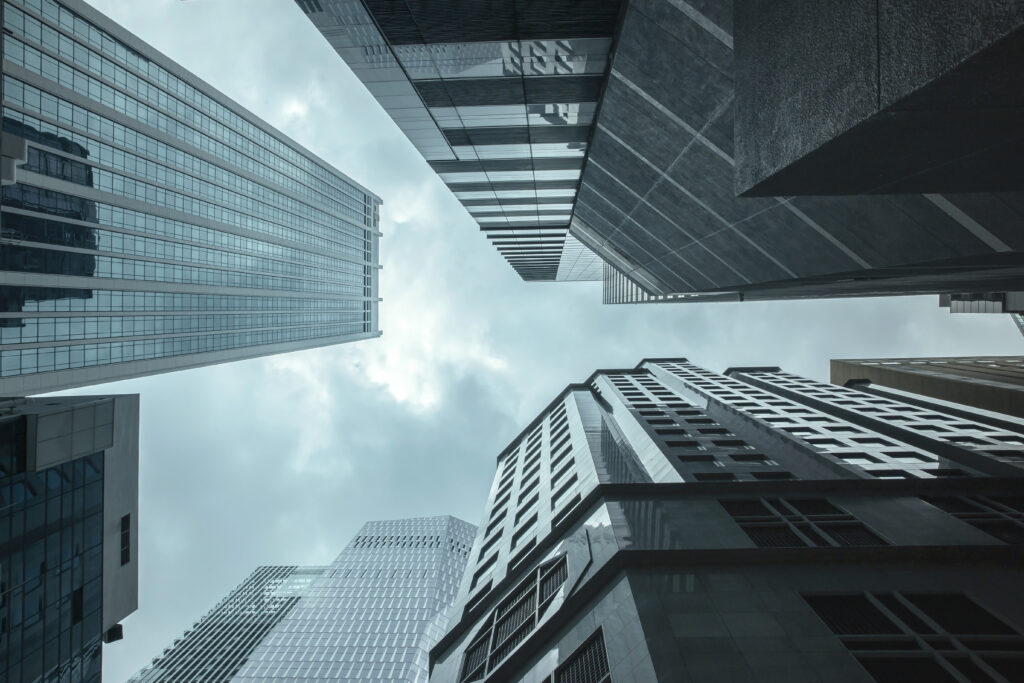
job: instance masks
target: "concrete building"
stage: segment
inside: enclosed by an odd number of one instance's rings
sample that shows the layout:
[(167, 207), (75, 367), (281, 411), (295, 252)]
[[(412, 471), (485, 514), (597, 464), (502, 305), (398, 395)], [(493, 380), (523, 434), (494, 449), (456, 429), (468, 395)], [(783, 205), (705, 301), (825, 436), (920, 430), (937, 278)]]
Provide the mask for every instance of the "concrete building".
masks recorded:
[(261, 567), (177, 641), (131, 679), (132, 683), (267, 683), (287, 681), (387, 681), (419, 683), (427, 680), (429, 648), (445, 633), (449, 609), (465, 569), (475, 527), (452, 517), (425, 518), (368, 522), (329, 567)]
[(16, 683), (39, 681), (76, 681), (100, 683), (102, 668), (102, 644), (122, 639), (121, 620), (136, 610), (138, 597), (138, 440), (139, 404), (137, 395), (63, 397), (40, 399), (0, 399), (0, 680)]
[(858, 385), (862, 390), (883, 394), (902, 392), (919, 395), (916, 400), (927, 397), (943, 402), (963, 404), (979, 409), (1024, 418), (1024, 358), (1012, 356), (982, 356), (976, 357), (898, 358), (868, 359), (835, 359), (831, 361), (831, 381), (838, 385)]
[(80, 0), (8, 0), (3, 3), (3, 190), (0, 218), (0, 394), (23, 395), (378, 336), (379, 198)]
[(1024, 466), (1024, 421), (966, 408), (925, 405), (797, 377), (776, 368), (734, 368), (718, 375), (680, 359), (647, 359), (634, 368), (598, 370), (582, 383), (569, 385), (498, 455), (496, 472), (447, 634), (432, 651), (431, 683), (479, 681), (570, 681), (577, 683), (628, 681), (858, 682), (1019, 680), (1021, 658), (1012, 649), (1024, 644), (1024, 595), (1021, 591), (1024, 507), (1019, 496)]
[[(570, 242), (598, 255), (586, 277), (604, 280), (606, 303), (718, 301), (1014, 290), (1024, 274), (1023, 200), (1012, 164), (985, 165), (991, 157), (1013, 160), (1022, 135), (1010, 53), (1020, 41), (1020, 3), (979, 0), (967, 11), (937, 11), (928, 3), (876, 14), (877, 2), (821, 2), (810, 11), (800, 2), (639, 0), (470, 3), (446, 1), (302, 0), (297, 3), (424, 155), (524, 279), (563, 279)], [(802, 173), (831, 184), (762, 195), (779, 177), (823, 149), (825, 172)], [(970, 161), (935, 186), (905, 182), (915, 168), (945, 169), (958, 153)], [(874, 169), (893, 167), (905, 183), (894, 190), (859, 182)], [(906, 148), (897, 134), (923, 118), (944, 120), (943, 126), (921, 125), (905, 144), (919, 144), (924, 134), (947, 142)], [(928, 91), (933, 98), (887, 127), (911, 94)], [(879, 41), (900, 47), (881, 72), (875, 60)], [(855, 166), (834, 161), (852, 145), (864, 153)], [(544, 268), (530, 271), (517, 258), (533, 249)], [(890, 39), (888, 28), (909, 26), (912, 40)], [(857, 122), (868, 119), (880, 124), (863, 140)], [(963, 88), (942, 90), (944, 73), (963, 82)], [(981, 60), (968, 59), (988, 44), (1002, 47)], [(846, 132), (846, 146), (829, 147), (829, 138)], [(876, 82), (880, 75), (905, 75), (905, 80)]]

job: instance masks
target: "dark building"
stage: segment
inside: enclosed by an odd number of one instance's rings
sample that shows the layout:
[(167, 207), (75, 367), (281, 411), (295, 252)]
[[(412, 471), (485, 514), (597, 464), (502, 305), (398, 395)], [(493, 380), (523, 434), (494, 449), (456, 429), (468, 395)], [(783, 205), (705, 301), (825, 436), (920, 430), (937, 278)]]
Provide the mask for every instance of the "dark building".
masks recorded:
[(2, 212), (0, 216), (0, 394), (24, 395), (378, 336), (379, 198), (80, 0), (4, 0), (3, 15)]
[(835, 359), (831, 361), (831, 381), (838, 385), (858, 385), (862, 390), (881, 394), (904, 392), (920, 395), (915, 400), (927, 397), (943, 402), (957, 403), (988, 411), (1024, 418), (1024, 358), (1013, 356), (981, 356), (975, 357), (897, 358), (867, 359)]
[(61, 397), (38, 399), (0, 399), (0, 680), (14, 683), (73, 681), (100, 683), (102, 671), (102, 645), (122, 638), (121, 621), (138, 607), (138, 395)]
[(1024, 544), (1024, 504), (1020, 497), (1024, 460), (1024, 421), (959, 406), (927, 405), (797, 377), (776, 368), (734, 368), (718, 375), (680, 359), (650, 359), (633, 368), (597, 371), (583, 383), (569, 385), (502, 451), (448, 632), (432, 652), (431, 682), (506, 681), (601, 683), (628, 681), (719, 682), (1021, 681), (1024, 611), (1020, 544)]
[(373, 681), (403, 683), (426, 683), (430, 649), (444, 633), (450, 608), (466, 566), (475, 527), (451, 516), (367, 522), (329, 567), (260, 567), (150, 664), (130, 679), (130, 683), (254, 683)]
[[(488, 3), (364, 0), (298, 0), (301, 7), (430, 162), (525, 279), (557, 279), (563, 264), (556, 257), (562, 241), (574, 240), (604, 260), (605, 302), (711, 301), (1015, 290), (1024, 274), (1023, 196), (1016, 181), (966, 183), (963, 171), (935, 187), (898, 186), (899, 194), (873, 194), (853, 176), (879, 166), (866, 158), (850, 168), (833, 160), (852, 144), (877, 158), (895, 147), (888, 142), (914, 123), (913, 115), (900, 118), (898, 128), (885, 124), (910, 95), (926, 90), (948, 107), (962, 94), (978, 93), (928, 133), (949, 143), (913, 148), (925, 168), (940, 164), (961, 151), (981, 150), (1003, 130), (1011, 141), (992, 154), (1014, 160), (1022, 129), (1016, 100), (997, 110), (989, 107), (1011, 96), (1016, 63), (1007, 57), (1019, 44), (1019, 3), (978, 0), (956, 12), (935, 12), (932, 3), (906, 3), (906, 11), (921, 19), (922, 30), (901, 45), (900, 59), (924, 63), (896, 88), (874, 82), (879, 72), (869, 59), (889, 25), (886, 13), (874, 24), (876, 2), (821, 2), (808, 9), (794, 2), (641, 0), (597, 2)], [(813, 175), (844, 186), (773, 192), (780, 196), (738, 197), (736, 191), (770, 186), (777, 168), (788, 169), (820, 146), (826, 148), (825, 165), (834, 172)], [(868, 117), (882, 125), (867, 142), (838, 135)], [(860, 109), (827, 95), (832, 87), (856, 91)], [(943, 73), (964, 80), (979, 76), (969, 88), (943, 91)], [(511, 257), (532, 250), (545, 268), (531, 271)], [(803, 104), (816, 121), (792, 121), (789, 105)], [(979, 61), (967, 59), (990, 43), (1004, 47)], [(986, 81), (987, 67), (1002, 63), (1001, 81)], [(903, 156), (891, 165), (902, 176), (914, 171)], [(546, 170), (574, 158), (572, 172)], [(940, 59), (936, 56), (960, 33), (965, 36)], [(556, 217), (544, 207), (557, 196), (561, 204)], [(982, 131), (993, 117), (1002, 117), (1004, 126)], [(552, 116), (551, 112), (579, 111), (575, 118)], [(836, 152), (828, 144), (829, 134), (840, 137)], [(984, 169), (987, 155), (969, 157)], [(850, 33), (832, 40), (830, 30)]]

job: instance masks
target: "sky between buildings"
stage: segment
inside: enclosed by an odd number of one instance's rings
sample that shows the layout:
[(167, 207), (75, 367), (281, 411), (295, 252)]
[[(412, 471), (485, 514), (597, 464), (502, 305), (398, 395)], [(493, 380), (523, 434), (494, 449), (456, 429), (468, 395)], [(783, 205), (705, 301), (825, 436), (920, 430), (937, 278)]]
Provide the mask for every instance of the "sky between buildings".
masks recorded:
[(259, 564), (328, 564), (366, 520), (451, 514), (477, 524), (490, 485), (496, 455), (566, 384), (583, 380), (596, 368), (632, 367), (643, 357), (682, 356), (718, 372), (731, 365), (777, 365), (808, 377), (827, 379), (829, 357), (853, 357), (1022, 353), (1024, 340), (1006, 315), (952, 315), (937, 306), (937, 297), (690, 305), (602, 306), (600, 283), (524, 283), (490, 245), (470, 217), (291, 0), (88, 0), (92, 5), (382, 197), (381, 339), (92, 387), (69, 393), (140, 393), (142, 407), (140, 457), (140, 609), (125, 621), (125, 640), (104, 648), (104, 680), (121, 682), (145, 664)]

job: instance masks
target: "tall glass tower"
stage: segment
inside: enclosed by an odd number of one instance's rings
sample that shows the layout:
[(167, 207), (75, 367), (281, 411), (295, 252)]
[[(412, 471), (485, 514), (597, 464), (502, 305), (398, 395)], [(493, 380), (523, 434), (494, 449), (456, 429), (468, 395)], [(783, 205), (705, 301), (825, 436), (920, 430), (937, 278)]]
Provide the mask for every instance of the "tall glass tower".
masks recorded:
[(805, 379), (772, 367), (733, 368), (720, 375), (681, 359), (648, 359), (633, 368), (598, 370), (583, 382), (569, 385), (499, 454), (491, 490), (447, 633), (432, 651), (431, 683), (486, 681), (601, 683), (629, 681), (851, 681), (1020, 681), (1024, 626), (1020, 547), (1024, 542), (1024, 500), (1019, 496), (1024, 466), (1024, 420), (923, 397), (876, 392), (861, 383), (847, 388)]
[(251, 683), (293, 681), (397, 681), (419, 683), (427, 681), (429, 649), (441, 638), (447, 625), (447, 612), (458, 590), (477, 528), (452, 516), (368, 522), (328, 568), (261, 567), (179, 641), (132, 678), (133, 683), (177, 683), (184, 681)]
[(0, 224), (0, 394), (34, 393), (378, 336), (377, 296), (379, 198), (79, 0), (3, 0), (3, 191)]

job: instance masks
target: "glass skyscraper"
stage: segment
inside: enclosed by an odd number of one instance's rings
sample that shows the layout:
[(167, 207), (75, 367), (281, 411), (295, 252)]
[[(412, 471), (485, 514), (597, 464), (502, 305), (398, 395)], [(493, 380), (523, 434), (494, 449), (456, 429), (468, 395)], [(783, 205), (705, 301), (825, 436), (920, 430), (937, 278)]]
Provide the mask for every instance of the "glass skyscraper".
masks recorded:
[(79, 0), (3, 0), (3, 192), (0, 222), (0, 394), (34, 393), (378, 336), (377, 294), (379, 198)]
[(601, 92), (606, 78), (620, 2), (601, 0), (551, 0), (523, 9), (512, 3), (404, 3), (352, 0), (304, 0), (297, 2), (454, 193), (502, 255), (524, 280), (601, 280), (601, 260), (568, 231)]
[(368, 522), (328, 568), (261, 567), (194, 627), (132, 679), (133, 683), (233, 682), (238, 683), (265, 683), (285, 681), (387, 681), (419, 683), (427, 680), (429, 650), (447, 628), (447, 612), (458, 591), (476, 527), (450, 516)]
[(68, 681), (100, 683), (102, 668), (102, 644), (122, 639), (121, 620), (136, 610), (138, 591), (138, 395), (119, 395), (0, 400), (0, 680), (11, 683)]
[(680, 359), (648, 359), (633, 368), (598, 370), (582, 383), (568, 385), (498, 456), (496, 472), (447, 634), (432, 651), (431, 683), (494, 681), (601, 683), (629, 681), (836, 682), (957, 681), (1020, 681), (1024, 643), (1024, 575), (1019, 550), (1024, 541), (1024, 502), (1019, 495), (1024, 467), (1024, 420), (915, 395), (906, 397), (809, 380), (772, 367), (733, 368), (717, 374)]

